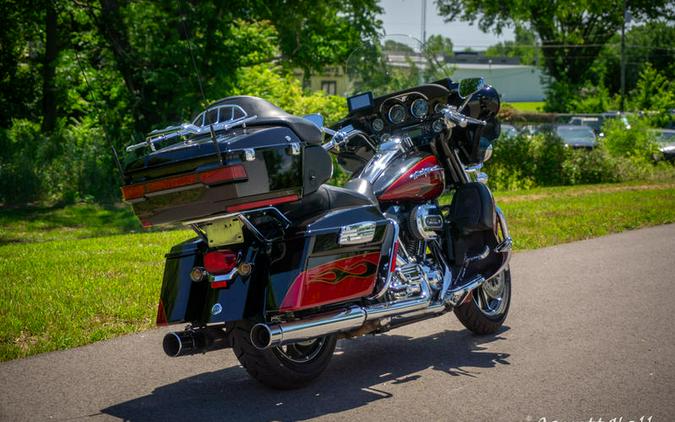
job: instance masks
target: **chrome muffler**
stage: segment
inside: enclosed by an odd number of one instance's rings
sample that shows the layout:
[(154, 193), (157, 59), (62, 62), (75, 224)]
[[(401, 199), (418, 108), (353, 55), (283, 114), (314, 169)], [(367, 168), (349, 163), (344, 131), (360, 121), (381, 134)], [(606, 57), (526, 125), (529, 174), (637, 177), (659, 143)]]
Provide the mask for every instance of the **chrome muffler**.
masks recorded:
[(250, 335), (251, 342), (256, 348), (261, 349), (280, 346), (319, 337), (330, 334), (343, 333), (357, 330), (368, 322), (395, 316), (400, 316), (412, 313), (419, 315), (426, 313), (437, 313), (444, 310), (444, 305), (432, 306), (430, 300), (428, 290), (425, 289), (420, 297), (416, 298), (378, 304), (366, 307), (354, 306), (336, 311), (319, 314), (300, 320), (275, 324), (258, 323), (252, 329)]

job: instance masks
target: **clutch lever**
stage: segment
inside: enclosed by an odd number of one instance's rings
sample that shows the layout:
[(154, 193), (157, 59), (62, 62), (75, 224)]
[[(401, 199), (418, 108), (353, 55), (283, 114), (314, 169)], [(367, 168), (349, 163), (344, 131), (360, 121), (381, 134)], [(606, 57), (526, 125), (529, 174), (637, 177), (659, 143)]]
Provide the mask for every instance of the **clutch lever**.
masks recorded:
[(333, 132), (330, 140), (321, 146), (325, 149), (324, 150), (328, 151), (347, 142), (354, 137), (359, 135), (365, 136), (365, 133), (357, 129), (348, 130), (348, 131), (343, 130), (333, 131), (324, 127), (324, 131), (328, 134), (332, 134), (329, 132)]

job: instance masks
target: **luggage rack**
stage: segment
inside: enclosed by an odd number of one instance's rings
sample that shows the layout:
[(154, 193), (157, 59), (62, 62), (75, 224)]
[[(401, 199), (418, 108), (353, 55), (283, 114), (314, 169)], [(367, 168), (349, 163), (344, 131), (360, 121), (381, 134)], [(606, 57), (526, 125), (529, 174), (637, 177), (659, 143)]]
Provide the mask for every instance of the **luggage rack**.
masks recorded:
[(176, 126), (172, 126), (159, 130), (154, 130), (146, 137), (146, 141), (126, 147), (126, 152), (131, 152), (138, 149), (146, 147), (150, 147), (152, 151), (156, 151), (155, 144), (156, 143), (186, 136), (195, 136), (205, 134), (210, 134), (215, 135), (216, 132), (227, 131), (241, 126), (245, 128), (248, 123), (258, 118), (256, 114), (251, 116), (246, 116), (229, 121), (219, 122), (204, 126), (200, 126), (190, 123), (185, 123)]
[[(283, 236), (283, 232), (291, 226), (291, 223), (283, 213), (273, 206), (266, 207), (229, 214), (220, 215), (197, 219), (183, 222), (183, 224), (189, 226), (197, 233), (200, 238), (208, 243), (208, 239), (205, 232), (200, 226), (200, 224), (207, 223), (213, 223), (221, 220), (232, 219), (236, 218), (261, 242), (269, 245), (276, 241), (280, 240)], [(268, 238), (260, 232), (256, 226), (250, 221), (249, 216), (253, 216), (256, 214), (269, 215), (274, 218), (280, 224), (282, 235), (274, 238)]]

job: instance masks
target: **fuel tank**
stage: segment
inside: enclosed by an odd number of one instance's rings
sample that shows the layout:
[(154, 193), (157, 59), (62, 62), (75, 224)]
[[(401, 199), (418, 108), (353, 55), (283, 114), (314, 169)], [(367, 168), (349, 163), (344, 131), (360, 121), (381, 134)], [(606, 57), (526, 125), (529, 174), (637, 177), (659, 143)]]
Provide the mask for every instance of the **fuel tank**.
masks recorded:
[(407, 155), (402, 155), (392, 160), (381, 174), (373, 181), (373, 191), (380, 202), (423, 202), (435, 199), (443, 193), (445, 186), (444, 170), (435, 156), (423, 153), (416, 153)]

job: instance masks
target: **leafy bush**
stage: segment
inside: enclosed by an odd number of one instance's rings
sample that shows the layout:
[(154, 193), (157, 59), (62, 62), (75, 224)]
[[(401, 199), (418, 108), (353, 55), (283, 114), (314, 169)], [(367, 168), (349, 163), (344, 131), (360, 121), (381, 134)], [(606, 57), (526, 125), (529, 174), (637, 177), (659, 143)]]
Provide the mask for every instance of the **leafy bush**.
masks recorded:
[(674, 177), (675, 167), (668, 163), (654, 163), (654, 157), (658, 152), (653, 133), (644, 119), (630, 119), (631, 125), (629, 130), (619, 119), (609, 119), (604, 126), (605, 137), (599, 139), (598, 146), (591, 151), (566, 148), (560, 139), (553, 134), (541, 134), (531, 137), (521, 135), (514, 138), (500, 138), (494, 145), (493, 159), (487, 163), (485, 168), (490, 178), (490, 185), (493, 189), (502, 190), (526, 189), (537, 186), (567, 185), (601, 183), (648, 179), (658, 177)]
[(81, 122), (73, 122), (67, 126), (62, 123), (54, 132), (47, 136), (42, 133), (38, 123), (26, 120), (15, 120), (9, 130), (1, 130), (0, 136), (1, 159), (0, 164), (0, 202), (7, 204), (23, 204), (36, 201), (62, 202), (69, 203), (90, 199), (108, 202), (118, 197), (118, 181), (110, 150), (101, 129), (88, 118)]
[(646, 112), (653, 125), (660, 127), (664, 127), (673, 123), (673, 117), (672, 110), (675, 109), (675, 83), (652, 67), (648, 62), (643, 67), (641, 72), (635, 89), (631, 91), (628, 104), (631, 110)]
[(625, 173), (624, 169), (625, 161), (612, 157), (605, 148), (597, 147), (591, 151), (581, 150), (569, 150), (562, 165), (562, 177), (566, 184), (572, 185), (579, 184), (586, 184), (616, 182), (624, 180)]
[(609, 152), (613, 156), (629, 158), (638, 160), (651, 161), (653, 157), (658, 151), (658, 145), (656, 141), (654, 133), (650, 131), (650, 127), (644, 119), (629, 117), (630, 128), (626, 128), (625, 124), (619, 119), (608, 119), (603, 126), (603, 130), (605, 137), (600, 139), (600, 142)]
[(566, 150), (558, 137), (547, 135), (538, 135), (530, 137), (524, 135), (520, 135), (514, 138), (506, 139), (502, 138), (495, 143), (493, 158), (486, 165), (486, 170), (490, 177), (490, 185), (496, 189), (503, 190), (525, 189), (537, 186), (544, 186), (564, 184), (562, 167), (566, 154)]
[(0, 130), (0, 202), (7, 204), (27, 203), (38, 199), (40, 195), (41, 185), (40, 173), (36, 164), (36, 159), (40, 154), (39, 150), (43, 149), (43, 145), (46, 141), (41, 133), (39, 124), (30, 120), (13, 120), (11, 128)]
[(261, 97), (277, 105), (291, 114), (302, 115), (313, 113), (322, 113), (328, 125), (336, 122), (347, 114), (346, 100), (342, 97), (326, 95), (323, 91), (311, 93), (304, 91), (299, 81), (291, 73), (285, 73), (280, 66), (258, 65), (240, 69), (238, 74), (236, 86), (231, 95), (252, 95)]

